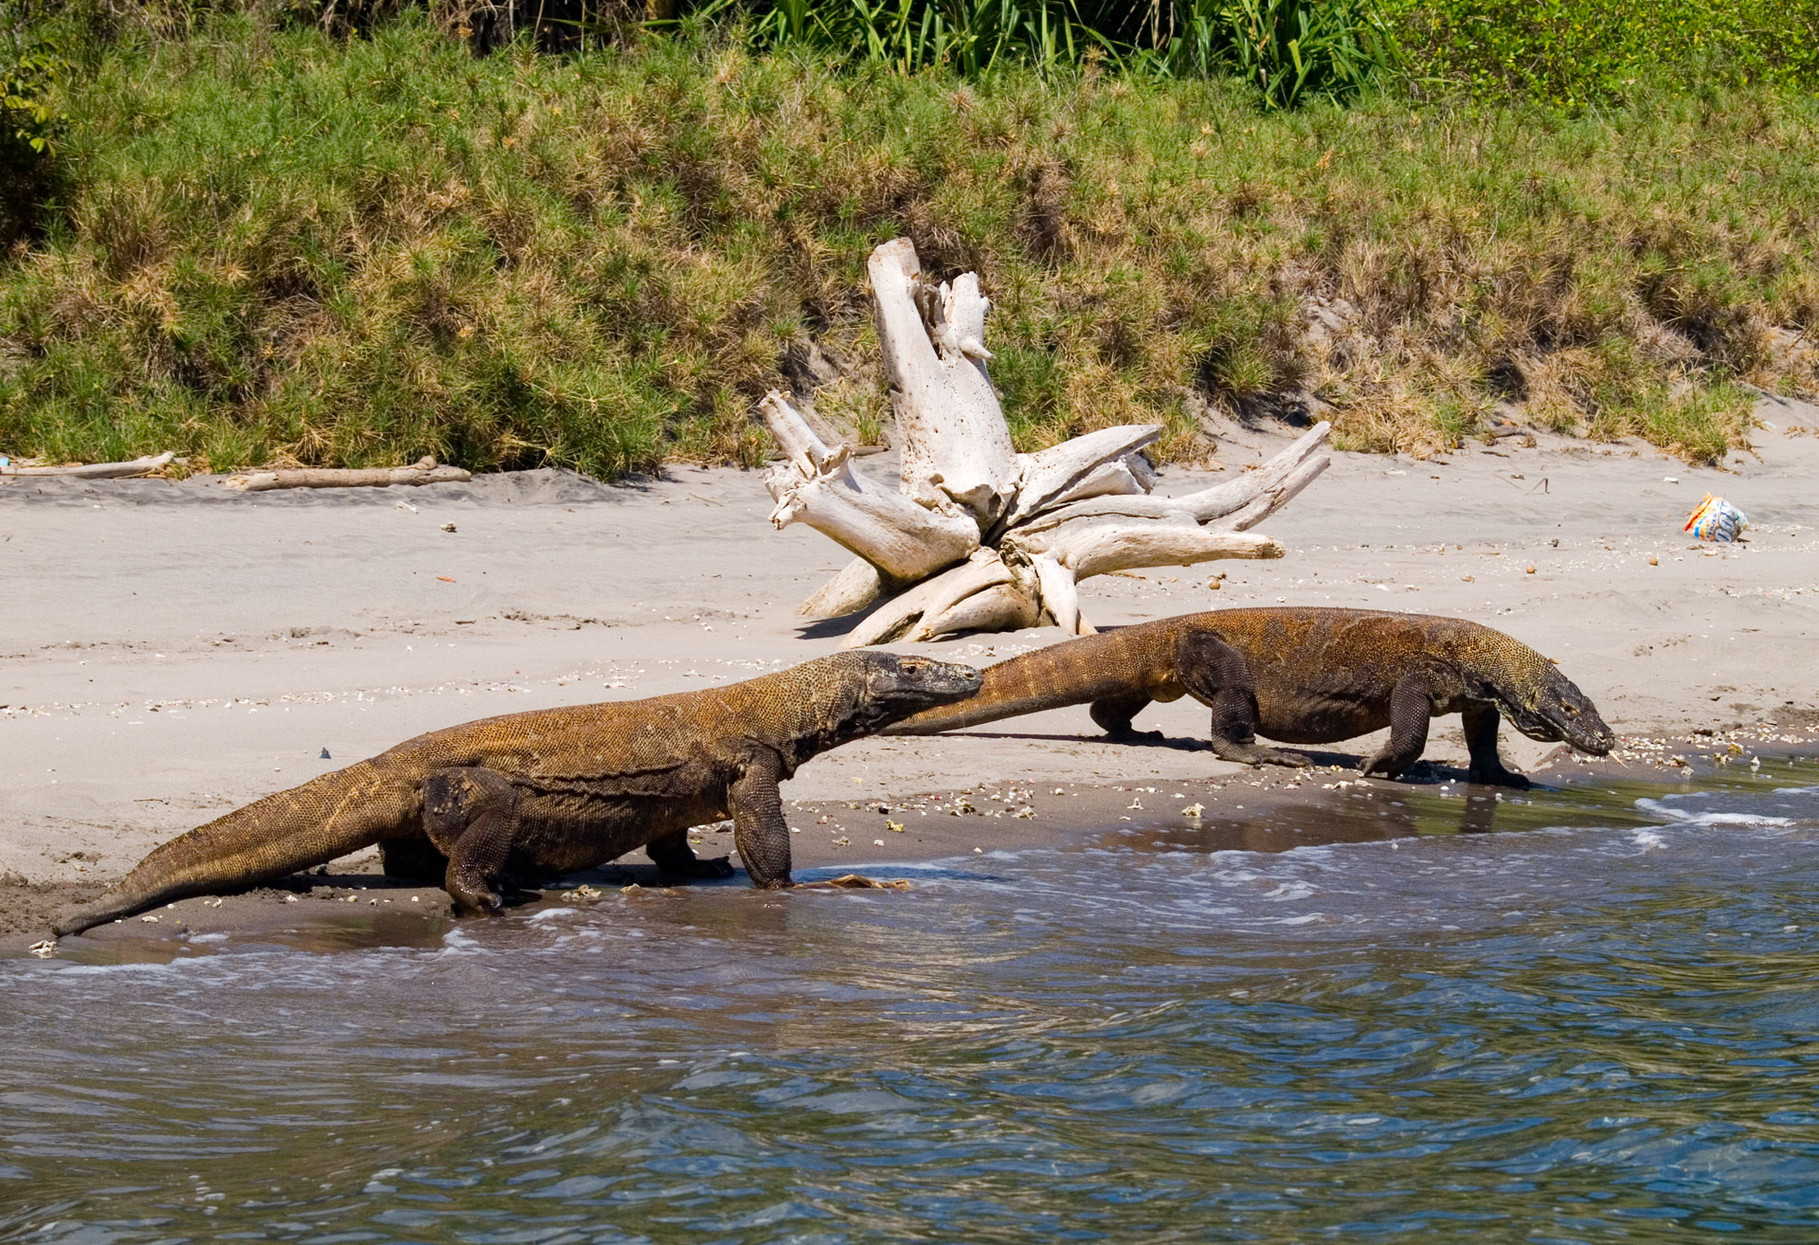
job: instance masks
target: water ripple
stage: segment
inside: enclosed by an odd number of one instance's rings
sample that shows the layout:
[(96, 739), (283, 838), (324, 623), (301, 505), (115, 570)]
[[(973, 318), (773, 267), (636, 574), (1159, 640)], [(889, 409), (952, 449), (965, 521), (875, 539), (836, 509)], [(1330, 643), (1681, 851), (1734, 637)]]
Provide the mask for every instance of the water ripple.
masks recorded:
[[(1812, 1240), (1819, 1194), (1819, 827), (1809, 775), (1780, 763), (1689, 791), (1624, 786), (1513, 799), (1488, 811), (1418, 789), (1347, 807), (1343, 834), (1276, 852), (1233, 848), (1225, 828), (1116, 829), (1097, 842), (904, 869), (915, 889), (883, 897), (798, 894), (780, 903), (734, 888), (544, 910), (527, 919), (461, 924), (438, 947), (309, 952), (218, 943), (164, 965), (5, 961), (9, 1060), (0, 1069), (0, 1241), (158, 1243), (231, 1238), (303, 1242), (1278, 1240), (1303, 1239), (1689, 1240), (1722, 1231), (1770, 1243)], [(1390, 830), (1359, 842), (1358, 818), (1382, 814)]]

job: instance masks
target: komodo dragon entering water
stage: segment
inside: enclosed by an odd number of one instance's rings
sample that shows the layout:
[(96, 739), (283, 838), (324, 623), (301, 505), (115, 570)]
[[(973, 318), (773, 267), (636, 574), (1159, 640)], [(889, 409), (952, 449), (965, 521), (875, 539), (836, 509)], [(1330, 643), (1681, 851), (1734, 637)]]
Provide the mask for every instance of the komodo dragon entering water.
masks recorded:
[(647, 699), (538, 710), (480, 720), (419, 736), (365, 761), (259, 800), (158, 847), (108, 894), (62, 918), (54, 932), (63, 936), (182, 897), (244, 888), (378, 844), (389, 870), (447, 856), (444, 884), (459, 911), (499, 911), (494, 884), (503, 874), (551, 876), (596, 866), (642, 846), (662, 871), (680, 876), (723, 877), (734, 872), (725, 859), (698, 860), (686, 840), (687, 828), (732, 816), (736, 848), (754, 884), (770, 889), (790, 882), (790, 841), (777, 786), (810, 757), (921, 710), (976, 692), (981, 676), (972, 667), (880, 652), (838, 654), (734, 685)]
[(1329, 743), (1390, 726), (1391, 739), (1361, 770), (1396, 777), (1421, 757), (1431, 716), (1462, 713), (1472, 783), (1528, 786), (1527, 779), (1503, 766), (1497, 747), (1499, 711), (1530, 739), (1565, 742), (1594, 756), (1608, 753), (1616, 739), (1589, 699), (1544, 656), (1509, 636), (1467, 620), (1354, 609), (1278, 607), (1222, 610), (1157, 620), (1063, 643), (992, 665), (977, 696), (921, 712), (889, 728), (885, 734), (928, 734), (1073, 704), (1090, 703), (1092, 719), (1114, 737), (1132, 737), (1131, 718), (1151, 701), (1171, 701), (1189, 693), (1212, 709), (1211, 747), (1220, 758), (1253, 763), (1306, 764), (1305, 757), (1257, 745), (1256, 734), (1287, 743)]

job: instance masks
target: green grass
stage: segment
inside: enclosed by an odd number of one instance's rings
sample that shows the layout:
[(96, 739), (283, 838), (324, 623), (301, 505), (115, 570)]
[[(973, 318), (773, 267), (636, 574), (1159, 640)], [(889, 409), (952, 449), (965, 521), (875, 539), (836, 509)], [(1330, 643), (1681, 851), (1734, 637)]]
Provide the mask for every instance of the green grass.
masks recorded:
[[(283, 21), (231, 14), (198, 19), (184, 35), (67, 42), (55, 160), (63, 178), (34, 236), (0, 255), (0, 453), (100, 460), (172, 448), (218, 470), (267, 461), (363, 465), (434, 456), (478, 469), (558, 463), (609, 476), (671, 458), (756, 464), (770, 445), (752, 410), (792, 344), (812, 338), (855, 369), (824, 402), (864, 440), (877, 436), (884, 409), (864, 282), (864, 257), (877, 242), (907, 232), (935, 273), (977, 269), (995, 305), (987, 335), (1017, 443), (1029, 449), (1108, 423), (1155, 419), (1169, 426), (1163, 452), (1190, 459), (1207, 451), (1196, 409), (1259, 410), (1305, 389), (1332, 403), (1342, 445), (1427, 453), (1472, 434), (1501, 397), (1516, 397), (1538, 421), (1595, 436), (1638, 434), (1704, 459), (1747, 435), (1737, 381), (1811, 391), (1819, 378), (1776, 346), (1776, 331), (1819, 332), (1818, 105), (1811, 95), (1766, 83), (1632, 92), (1629, 107), (1584, 112), (1464, 104), (1411, 107), (1388, 94), (1268, 112), (1240, 82), (1005, 68), (966, 82), (941, 69), (907, 74), (750, 50), (736, 38), (659, 39), (556, 58), (517, 48), (479, 59), (412, 16), (347, 42)], [(1304, 331), (1318, 306), (1341, 326), (1317, 338)]]
[(1418, 86), (1443, 92), (1463, 89), (1481, 95), (1508, 95), (1572, 110), (1648, 94), (1650, 85), (1665, 77), (1733, 85), (1767, 81), (1810, 90), (1819, 77), (1819, 0), (1498, 0), (1389, 0)]
[(1141, 76), (1188, 77), (1234, 76), (1254, 89), (1268, 107), (1291, 107), (1313, 98), (1350, 99), (1375, 81), (1386, 80), (1397, 63), (1395, 38), (1378, 0), (1154, 0), (1147, 4), (1111, 0), (720, 0), (695, 10), (699, 18), (749, 18), (732, 29), (758, 49), (806, 51), (820, 58), (906, 71), (936, 67), (974, 78), (1015, 64), (1051, 75), (1075, 73), (1081, 65), (1112, 63)]

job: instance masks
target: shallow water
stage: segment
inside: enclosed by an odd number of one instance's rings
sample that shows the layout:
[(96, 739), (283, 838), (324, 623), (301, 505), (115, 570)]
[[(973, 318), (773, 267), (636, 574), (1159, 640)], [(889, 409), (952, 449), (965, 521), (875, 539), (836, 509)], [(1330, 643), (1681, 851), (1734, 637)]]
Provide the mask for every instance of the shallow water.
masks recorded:
[(0, 1241), (87, 1242), (245, 1239), (326, 1242), (1268, 1240), (1373, 1239), (1813, 1241), (1819, 1234), (1819, 769), (1810, 760), (1668, 786), (1604, 785), (1495, 801), (1380, 783), (1250, 822), (1179, 819), (1170, 789), (1139, 797), (1172, 815), (1115, 827), (1083, 844), (874, 872), (913, 879), (911, 891), (757, 893), (738, 885), (609, 896), (592, 906), (454, 926), (429, 947), (359, 922), (299, 941), (194, 940), (167, 962), (168, 942), (0, 962)]

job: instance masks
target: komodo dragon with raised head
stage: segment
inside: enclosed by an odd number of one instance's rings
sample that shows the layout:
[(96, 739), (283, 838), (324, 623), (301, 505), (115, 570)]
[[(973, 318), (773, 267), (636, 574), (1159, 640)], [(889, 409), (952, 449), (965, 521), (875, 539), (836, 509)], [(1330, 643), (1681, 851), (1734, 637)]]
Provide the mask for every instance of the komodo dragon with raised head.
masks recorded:
[(777, 785), (808, 759), (914, 712), (970, 694), (980, 687), (980, 673), (968, 666), (879, 652), (833, 655), (729, 686), (638, 700), (537, 710), (479, 720), (419, 736), (365, 761), (249, 804), (156, 848), (109, 893), (60, 919), (54, 931), (63, 936), (181, 897), (246, 888), (377, 844), (390, 872), (419, 871), (424, 859), (447, 864), (442, 881), (459, 912), (496, 912), (502, 907), (494, 888), (501, 875), (550, 876), (593, 867), (643, 846), (662, 872), (687, 877), (724, 877), (734, 872), (725, 858), (698, 860), (686, 840), (687, 828), (732, 816), (736, 849), (753, 883), (769, 889), (789, 884), (792, 852)]
[(1148, 703), (1191, 695), (1212, 709), (1211, 746), (1216, 756), (1241, 762), (1305, 765), (1306, 757), (1258, 745), (1256, 734), (1287, 743), (1322, 745), (1390, 726), (1389, 743), (1360, 768), (1396, 777), (1418, 760), (1425, 748), (1430, 717), (1461, 713), (1474, 783), (1528, 786), (1527, 779), (1503, 766), (1497, 747), (1499, 712), (1530, 739), (1564, 742), (1591, 755), (1608, 754), (1616, 739), (1590, 700), (1543, 655), (1501, 632), (1461, 619), (1354, 609), (1281, 607), (1221, 610), (1162, 619), (1065, 642), (989, 666), (977, 696), (920, 712), (888, 729), (885, 734), (929, 734), (1073, 704), (1091, 703), (1091, 718), (1115, 738), (1133, 737), (1132, 717)]

